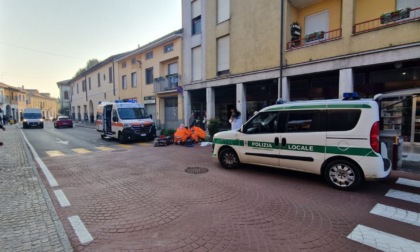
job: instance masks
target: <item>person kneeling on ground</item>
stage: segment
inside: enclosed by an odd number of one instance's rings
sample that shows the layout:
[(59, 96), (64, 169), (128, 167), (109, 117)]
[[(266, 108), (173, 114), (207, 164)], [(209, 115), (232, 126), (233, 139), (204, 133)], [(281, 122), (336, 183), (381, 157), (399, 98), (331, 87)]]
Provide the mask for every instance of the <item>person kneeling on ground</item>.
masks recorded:
[(206, 136), (206, 134), (204, 130), (197, 126), (192, 126), (191, 129), (192, 134), (191, 137), (195, 142), (200, 142), (204, 140)]
[(180, 126), (179, 126), (174, 134), (174, 141), (176, 144), (180, 144), (185, 142), (190, 136), (191, 138), (192, 132), (187, 128), (186, 128), (184, 124), (180, 124)]

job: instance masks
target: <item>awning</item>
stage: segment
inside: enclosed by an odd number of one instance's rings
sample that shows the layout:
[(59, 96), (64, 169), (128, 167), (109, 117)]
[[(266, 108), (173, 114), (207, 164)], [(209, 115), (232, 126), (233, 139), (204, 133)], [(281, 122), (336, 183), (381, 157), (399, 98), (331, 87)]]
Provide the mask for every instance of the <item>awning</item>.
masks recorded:
[(399, 97), (403, 97), (416, 95), (420, 95), (420, 88), (415, 88), (411, 89), (408, 89), (396, 91), (391, 92), (382, 94), (378, 94), (374, 96), (374, 100), (380, 101), (381, 100), (385, 98)]

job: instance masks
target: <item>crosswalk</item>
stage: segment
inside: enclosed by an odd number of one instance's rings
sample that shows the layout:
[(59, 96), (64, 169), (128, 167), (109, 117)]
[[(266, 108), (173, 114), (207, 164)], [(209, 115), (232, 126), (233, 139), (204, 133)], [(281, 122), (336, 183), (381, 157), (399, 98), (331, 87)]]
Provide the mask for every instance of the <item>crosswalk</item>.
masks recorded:
[(140, 146), (148, 147), (153, 146), (153, 143), (136, 143), (132, 144), (118, 144), (111, 147), (112, 146), (97, 146), (91, 149), (85, 148), (74, 148), (67, 150), (69, 151), (64, 152), (57, 150), (51, 150), (45, 151), (46, 155), (50, 157), (57, 157), (69, 155), (74, 154), (86, 154), (98, 151), (114, 151), (128, 149), (134, 148)]
[[(347, 237), (347, 238), (352, 240), (382, 251), (420, 251), (420, 242), (408, 239), (370, 227), (359, 224)], [(369, 213), (384, 218), (384, 221), (396, 221), (415, 226), (416, 227), (420, 227), (420, 213), (379, 203), (374, 206)], [(416, 208), (420, 210), (420, 194), (413, 193), (394, 189), (390, 189), (384, 196), (401, 201), (408, 202), (419, 206)], [(415, 188), (420, 188), (420, 181), (403, 178), (399, 178), (396, 182), (396, 184), (407, 186), (415, 190)]]

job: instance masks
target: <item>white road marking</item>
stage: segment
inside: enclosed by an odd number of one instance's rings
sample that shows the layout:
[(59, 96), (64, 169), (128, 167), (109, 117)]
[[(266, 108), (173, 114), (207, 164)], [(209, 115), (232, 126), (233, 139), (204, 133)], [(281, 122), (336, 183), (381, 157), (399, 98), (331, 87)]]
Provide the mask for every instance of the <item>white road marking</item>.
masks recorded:
[(69, 141), (64, 141), (58, 138), (55, 139), (59, 142), (56, 143), (65, 144), (63, 145), (68, 145)]
[(390, 189), (385, 196), (398, 199), (407, 201), (415, 203), (420, 203), (420, 195), (402, 191)]
[(408, 179), (403, 178), (399, 178), (396, 182), (398, 184), (406, 185), (414, 187), (420, 188), (420, 181)]
[(364, 244), (373, 248), (387, 252), (405, 251), (420, 251), (420, 243), (410, 240), (394, 235), (371, 228), (362, 225), (358, 225), (347, 237), (347, 238), (360, 243)]
[(55, 195), (61, 206), (62, 207), (66, 207), (70, 206), (70, 203), (64, 193), (61, 189), (57, 190), (54, 190)]
[(39, 157), (35, 150), (28, 140), (23, 132), (21, 130), (22, 136), (23, 134), (24, 139), (32, 153), (36, 162), (38, 163), (40, 167), (48, 181), (51, 187), (57, 187), (58, 185), (57, 181), (55, 179), (47, 167)]
[(69, 221), (71, 224), (81, 244), (84, 245), (93, 241), (93, 238), (81, 220), (79, 216), (75, 215), (77, 216), (74, 216), (68, 217)]
[(405, 210), (406, 209), (397, 208), (381, 204), (376, 204), (374, 208), (372, 209), (370, 213), (373, 214), (381, 216), (387, 218), (399, 221), (420, 227), (420, 214), (416, 212)]

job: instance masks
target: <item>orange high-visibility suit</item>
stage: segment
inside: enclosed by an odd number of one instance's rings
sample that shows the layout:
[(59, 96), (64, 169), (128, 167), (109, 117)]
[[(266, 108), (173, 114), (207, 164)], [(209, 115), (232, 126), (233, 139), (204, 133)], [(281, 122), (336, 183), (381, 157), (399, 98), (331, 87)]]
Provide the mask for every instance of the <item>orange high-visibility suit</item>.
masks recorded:
[(191, 138), (196, 142), (201, 141), (199, 140), (204, 140), (206, 136), (206, 134), (204, 130), (199, 127), (195, 126), (194, 125), (191, 129), (192, 133)]

